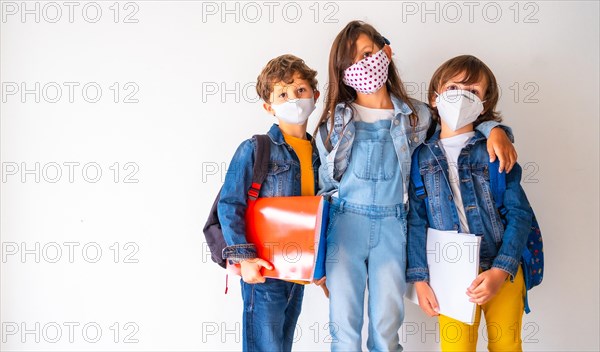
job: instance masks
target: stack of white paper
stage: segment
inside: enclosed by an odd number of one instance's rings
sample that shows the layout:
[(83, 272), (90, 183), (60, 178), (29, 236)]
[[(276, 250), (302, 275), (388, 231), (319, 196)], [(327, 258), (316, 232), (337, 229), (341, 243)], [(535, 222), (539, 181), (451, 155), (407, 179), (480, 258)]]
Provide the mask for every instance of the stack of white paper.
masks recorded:
[[(479, 254), (481, 237), (470, 234), (464, 234), (453, 231), (441, 231), (429, 228), (427, 232), (427, 257), (430, 279), (429, 283), (436, 296), (439, 306), (439, 313), (468, 324), (474, 324), (476, 304), (469, 302), (469, 297), (466, 293), (467, 289), (478, 274), (479, 268)], [(418, 305), (418, 299), (413, 285), (409, 285), (405, 297)]]

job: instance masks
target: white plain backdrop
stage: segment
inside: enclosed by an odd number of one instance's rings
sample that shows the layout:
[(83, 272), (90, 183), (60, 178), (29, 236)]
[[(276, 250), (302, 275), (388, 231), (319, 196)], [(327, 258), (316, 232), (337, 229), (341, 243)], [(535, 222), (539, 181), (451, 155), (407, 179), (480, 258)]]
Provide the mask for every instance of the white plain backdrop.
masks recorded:
[[(599, 3), (595, 1), (397, 2), (287, 2), (113, 1), (78, 2), (1, 1), (0, 46), (2, 184), (1, 189), (1, 350), (6, 351), (241, 351), (241, 300), (238, 280), (230, 278), (229, 294), (224, 295), (225, 272), (210, 261), (201, 230), (233, 152), (242, 140), (267, 130), (274, 120), (263, 112), (253, 87), (257, 76), (268, 60), (284, 53), (296, 54), (318, 71), (319, 87), (325, 90), (329, 49), (336, 34), (352, 19), (368, 21), (390, 40), (402, 78), (413, 96), (424, 100), (426, 85), (435, 69), (444, 61), (459, 54), (473, 54), (489, 65), (497, 77), (503, 94), (499, 104), (505, 123), (513, 128), (526, 191), (541, 224), (545, 243), (546, 271), (543, 284), (529, 293), (533, 312), (523, 318), (523, 348), (530, 351), (599, 351)], [(327, 301), (317, 287), (307, 287), (294, 348), (298, 351), (328, 351)], [(435, 320), (427, 317), (409, 302), (401, 338), (405, 350), (438, 350)], [(322, 98), (308, 125), (311, 132), (322, 109)], [(479, 347), (485, 349), (485, 334), (481, 335)]]

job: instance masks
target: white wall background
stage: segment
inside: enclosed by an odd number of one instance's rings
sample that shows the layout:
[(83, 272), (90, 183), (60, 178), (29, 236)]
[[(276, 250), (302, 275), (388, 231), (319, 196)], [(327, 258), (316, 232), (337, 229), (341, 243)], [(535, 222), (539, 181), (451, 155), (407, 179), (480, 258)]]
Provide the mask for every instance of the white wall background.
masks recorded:
[[(494, 70), (503, 92), (499, 107), (515, 134), (520, 163), (524, 166), (524, 186), (543, 229), (547, 269), (543, 285), (529, 293), (533, 312), (524, 318), (524, 349), (532, 351), (599, 350), (599, 196), (599, 3), (594, 1), (480, 2), (276, 2), (232, 3), (188, 1), (80, 2), (2, 2), (0, 27), (1, 135), (1, 314), (3, 351), (205, 351), (241, 349), (241, 300), (238, 281), (230, 278), (230, 293), (224, 296), (225, 273), (209, 260), (201, 229), (234, 150), (245, 137), (265, 132), (273, 120), (262, 112), (253, 88), (256, 77), (268, 59), (288, 52), (299, 56), (319, 72), (320, 87), (326, 85), (328, 53), (332, 40), (348, 21), (359, 18), (372, 24), (391, 41), (401, 75), (415, 97), (424, 97), (425, 86), (434, 70), (448, 58), (465, 53), (477, 55)], [(307, 287), (294, 350), (303, 351), (328, 350), (327, 301), (318, 288)], [(405, 327), (400, 336), (406, 350), (437, 350), (435, 323), (408, 302)], [(317, 112), (311, 118), (311, 130), (317, 120)]]

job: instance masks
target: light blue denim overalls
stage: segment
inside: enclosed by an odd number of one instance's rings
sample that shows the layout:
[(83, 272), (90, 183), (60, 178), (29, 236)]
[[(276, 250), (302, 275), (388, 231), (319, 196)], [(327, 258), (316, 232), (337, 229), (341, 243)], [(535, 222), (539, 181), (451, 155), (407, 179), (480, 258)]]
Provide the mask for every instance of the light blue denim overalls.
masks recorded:
[(333, 338), (332, 351), (361, 351), (361, 333), (364, 317), (363, 313), (365, 286), (369, 289), (368, 307), (369, 325), (368, 350), (401, 351), (398, 334), (404, 315), (403, 294), (406, 288), (405, 276), (406, 262), (406, 227), (407, 205), (404, 201), (403, 185), (399, 162), (390, 132), (391, 120), (383, 120), (372, 123), (355, 121), (355, 134), (348, 168), (341, 179), (338, 196), (332, 196), (327, 239), (327, 285), (330, 291), (330, 330)]

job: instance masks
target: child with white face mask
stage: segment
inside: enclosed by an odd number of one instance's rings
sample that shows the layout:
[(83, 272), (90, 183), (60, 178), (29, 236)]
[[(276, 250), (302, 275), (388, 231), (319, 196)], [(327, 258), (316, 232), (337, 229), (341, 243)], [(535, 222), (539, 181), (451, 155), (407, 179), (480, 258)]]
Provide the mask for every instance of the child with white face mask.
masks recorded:
[[(484, 135), (474, 129), (487, 121), (501, 122), (500, 114), (495, 110), (499, 95), (497, 83), (492, 71), (476, 57), (465, 55), (448, 60), (434, 73), (429, 89), (429, 97), (433, 110), (433, 120), (441, 124), (441, 128), (416, 150), (412, 166), (414, 173), (422, 178), (424, 193), (415, 186), (411, 177), (408, 222), (408, 258), (407, 281), (415, 284), (420, 307), (430, 316), (439, 316), (441, 351), (475, 351), (482, 310), (485, 316), (488, 339), (488, 349), (492, 351), (521, 351), (521, 322), (525, 304), (525, 285), (520, 260), (529, 234), (533, 214), (520, 183), (521, 169), (517, 163), (507, 175), (503, 203), (507, 211), (505, 229), (492, 196), (488, 166), (489, 156)], [(478, 304), (474, 325), (469, 325), (438, 313), (437, 299), (429, 284), (426, 248), (427, 227), (474, 234), (482, 237), (480, 254), (480, 273), (469, 287), (464, 288), (470, 301)]]
[[(404, 318), (403, 296), (406, 290), (406, 231), (408, 204), (408, 186), (412, 151), (424, 141), (431, 122), (431, 112), (426, 104), (409, 98), (392, 59), (392, 49), (389, 42), (374, 27), (359, 21), (351, 21), (337, 36), (331, 48), (329, 62), (329, 80), (324, 112), (318, 125), (315, 138), (321, 160), (319, 172), (319, 192), (331, 200), (327, 233), (327, 258), (326, 262), (327, 284), (330, 294), (330, 332), (332, 336), (331, 350), (336, 351), (362, 351), (362, 331), (366, 288), (368, 288), (368, 315), (369, 321), (367, 349), (379, 351), (402, 351), (398, 333)], [(490, 136), (490, 150), (495, 150), (507, 169), (511, 167), (514, 148), (497, 122), (490, 121), (479, 126), (486, 136)]]
[[(302, 307), (304, 284), (262, 277), (261, 272), (262, 267), (271, 269), (272, 265), (263, 258), (258, 257), (255, 245), (247, 241), (245, 217), (248, 195), (252, 191), (263, 197), (314, 196), (317, 190), (317, 174), (319, 158), (311, 143), (312, 137), (306, 133), (307, 120), (315, 108), (315, 103), (319, 96), (316, 77), (317, 72), (306, 65), (302, 59), (292, 55), (283, 55), (269, 61), (257, 79), (256, 91), (264, 102), (263, 107), (268, 114), (274, 116), (278, 124), (273, 124), (267, 134), (270, 145), (269, 168), (264, 182), (258, 186), (252, 183), (257, 139), (251, 138), (241, 143), (231, 161), (218, 203), (218, 214), (227, 247), (223, 251), (223, 258), (234, 264), (241, 264), (243, 309), (242, 350), (247, 351), (291, 351), (296, 325)], [(316, 283), (326, 289), (323, 278)]]

